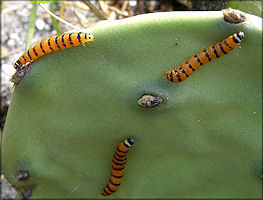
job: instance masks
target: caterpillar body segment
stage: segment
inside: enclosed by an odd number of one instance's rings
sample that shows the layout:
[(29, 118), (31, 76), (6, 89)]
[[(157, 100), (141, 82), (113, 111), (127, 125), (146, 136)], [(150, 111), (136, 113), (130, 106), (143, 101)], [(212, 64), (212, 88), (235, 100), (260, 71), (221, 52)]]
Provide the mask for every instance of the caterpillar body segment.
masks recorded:
[(227, 54), (233, 50), (234, 48), (238, 46), (241, 41), (244, 37), (244, 33), (243, 32), (239, 32), (232, 35), (228, 37), (224, 40), (214, 45), (211, 45), (207, 48), (202, 50), (198, 53), (193, 56), (187, 61), (182, 64), (176, 68), (169, 70), (168, 69), (165, 73), (165, 77), (169, 80), (173, 82), (177, 83), (181, 82), (185, 80), (194, 73), (195, 70), (200, 68), (203, 65), (211, 61), (219, 58)]
[(26, 52), (15, 62), (14, 67), (16, 69), (22, 68), (23, 66), (28, 65), (34, 61), (39, 59), (40, 58), (53, 52), (68, 48), (70, 48), (73, 46), (78, 46), (87, 42), (92, 41), (94, 40), (94, 36), (92, 34), (80, 32), (76, 32), (72, 33), (68, 33), (58, 36), (47, 39), (37, 44)]
[(112, 162), (112, 166), (110, 179), (106, 185), (103, 188), (101, 192), (102, 195), (106, 196), (111, 194), (117, 190), (120, 186), (123, 177), (125, 162), (126, 164), (127, 154), (130, 148), (134, 143), (134, 139), (132, 138), (128, 138), (120, 143), (117, 147), (113, 156)]

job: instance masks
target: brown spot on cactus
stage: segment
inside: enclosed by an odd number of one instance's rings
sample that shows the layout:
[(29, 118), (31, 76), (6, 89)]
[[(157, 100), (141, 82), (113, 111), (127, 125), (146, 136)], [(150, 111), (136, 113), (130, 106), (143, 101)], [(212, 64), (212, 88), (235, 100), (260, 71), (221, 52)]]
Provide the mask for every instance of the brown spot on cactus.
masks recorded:
[(18, 171), (17, 174), (17, 179), (16, 177), (17, 181), (24, 181), (28, 179), (29, 177), (29, 172), (25, 170), (20, 170), (22, 171)]
[(229, 8), (224, 10), (223, 9), (223, 13), (225, 21), (229, 22), (230, 23), (240, 23), (245, 21), (246, 19), (246, 15), (245, 13), (235, 9)]
[(139, 105), (146, 108), (150, 108), (158, 106), (164, 102), (164, 101), (161, 97), (150, 95), (145, 95), (141, 97), (138, 101), (138, 105)]
[(29, 66), (25, 66), (22, 68), (18, 68), (14, 75), (10, 78), (10, 81), (14, 83), (15, 84), (19, 84), (19, 83), (30, 70), (30, 67)]

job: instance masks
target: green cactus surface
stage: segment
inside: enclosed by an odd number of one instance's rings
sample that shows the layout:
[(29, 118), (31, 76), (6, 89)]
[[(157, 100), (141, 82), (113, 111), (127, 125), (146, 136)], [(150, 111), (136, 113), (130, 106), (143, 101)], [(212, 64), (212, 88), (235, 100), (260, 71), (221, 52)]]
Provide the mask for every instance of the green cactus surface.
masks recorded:
[(244, 1), (228, 0), (227, 5), (226, 3), (226, 8), (230, 7), (234, 9), (238, 9), (242, 11), (256, 15), (260, 17), (262, 17), (262, 0), (254, 0)]
[[(135, 137), (135, 143), (129, 151), (123, 179), (120, 188), (112, 195), (105, 198), (262, 198), (262, 95), (262, 18), (248, 14), (245, 23), (233, 24), (224, 21), (223, 11), (195, 12), (173, 12), (146, 14), (117, 21), (107, 21), (99, 23), (90, 29), (95, 38), (93, 42), (52, 53), (33, 63), (29, 72), (14, 89), (5, 126), (2, 144), (2, 170), (9, 182), (19, 190), (32, 187), (32, 198), (104, 198), (100, 193), (110, 177), (112, 156), (119, 142), (129, 137)], [(201, 50), (239, 31), (243, 31), (245, 36), (240, 45), (227, 55), (203, 66), (184, 82), (176, 84), (165, 79), (164, 72), (179, 65)], [(146, 108), (138, 105), (137, 101), (146, 93), (161, 97), (165, 102), (153, 108)], [(16, 181), (18, 170), (28, 170), (29, 178), (23, 181)]]

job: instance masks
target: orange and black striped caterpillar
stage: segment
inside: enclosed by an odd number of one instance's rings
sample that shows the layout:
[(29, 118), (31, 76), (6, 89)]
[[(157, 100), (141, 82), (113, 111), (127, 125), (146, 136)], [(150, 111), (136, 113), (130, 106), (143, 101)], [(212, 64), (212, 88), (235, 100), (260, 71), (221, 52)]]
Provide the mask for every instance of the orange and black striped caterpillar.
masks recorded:
[(234, 48), (238, 46), (238, 45), (244, 37), (244, 33), (243, 32), (239, 32), (232, 35), (228, 37), (224, 40), (214, 45), (211, 45), (207, 48), (202, 50), (198, 53), (193, 56), (187, 61), (182, 64), (176, 68), (169, 70), (168, 69), (165, 73), (165, 77), (169, 80), (176, 83), (183, 81), (193, 74), (196, 69), (198, 69), (204, 64), (221, 57), (233, 50)]
[(43, 56), (51, 53), (55, 51), (58, 51), (62, 49), (70, 48), (73, 46), (78, 46), (87, 42), (92, 41), (93, 41), (94, 37), (92, 34), (79, 32), (74, 32), (76, 33), (69, 33), (63, 34), (59, 36), (50, 38), (43, 41), (37, 44), (32, 48), (31, 48), (26, 52), (15, 62), (14, 67), (14, 68), (18, 70), (19, 69), (26, 65), (27, 65)]
[(132, 138), (128, 138), (123, 141), (118, 145), (113, 157), (112, 164), (111, 174), (109, 182), (106, 185), (103, 189), (102, 188), (101, 194), (105, 196), (109, 195), (116, 191), (120, 186), (121, 181), (123, 176), (125, 163), (127, 158), (127, 154), (129, 150), (130, 146), (134, 144), (134, 139)]

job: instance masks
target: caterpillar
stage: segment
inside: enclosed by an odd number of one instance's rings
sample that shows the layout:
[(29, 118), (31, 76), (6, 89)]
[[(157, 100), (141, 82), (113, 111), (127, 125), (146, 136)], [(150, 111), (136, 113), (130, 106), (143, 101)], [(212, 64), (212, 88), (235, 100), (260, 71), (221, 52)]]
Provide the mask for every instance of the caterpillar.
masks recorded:
[(165, 77), (169, 80), (176, 83), (186, 80), (189, 76), (193, 74), (196, 69), (198, 69), (204, 64), (221, 57), (233, 50), (234, 48), (238, 46), (238, 45), (244, 37), (244, 33), (243, 32), (239, 32), (232, 35), (228, 37), (224, 40), (214, 45), (211, 45), (207, 48), (202, 50), (198, 53), (193, 56), (187, 61), (182, 64), (176, 68), (174, 68), (165, 72)]
[(29, 64), (38, 59), (55, 51), (58, 51), (62, 49), (70, 48), (73, 46), (78, 46), (87, 42), (92, 41), (93, 41), (94, 37), (92, 34), (80, 32), (75, 32), (73, 33), (69, 33), (63, 34), (59, 36), (50, 38), (43, 41), (37, 44), (32, 48), (31, 48), (27, 51), (15, 62), (14, 67), (16, 69), (22, 68), (24, 66)]
[(105, 196), (109, 195), (116, 191), (120, 186), (122, 179), (124, 171), (125, 161), (126, 163), (127, 156), (126, 156), (128, 152), (130, 147), (134, 144), (134, 139), (132, 138), (128, 138), (123, 141), (118, 145), (113, 157), (112, 162), (112, 166), (110, 179), (104, 188), (102, 189), (101, 194)]

